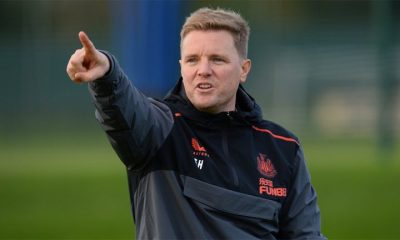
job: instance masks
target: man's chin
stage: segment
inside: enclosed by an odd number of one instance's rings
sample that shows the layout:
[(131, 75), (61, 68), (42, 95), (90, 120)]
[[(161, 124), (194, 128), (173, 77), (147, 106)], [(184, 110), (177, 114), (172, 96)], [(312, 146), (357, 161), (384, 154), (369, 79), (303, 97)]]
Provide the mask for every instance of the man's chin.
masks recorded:
[(213, 114), (218, 113), (217, 107), (213, 105), (209, 104), (205, 104), (198, 103), (194, 104), (193, 104), (195, 108), (199, 111), (204, 112), (211, 113)]

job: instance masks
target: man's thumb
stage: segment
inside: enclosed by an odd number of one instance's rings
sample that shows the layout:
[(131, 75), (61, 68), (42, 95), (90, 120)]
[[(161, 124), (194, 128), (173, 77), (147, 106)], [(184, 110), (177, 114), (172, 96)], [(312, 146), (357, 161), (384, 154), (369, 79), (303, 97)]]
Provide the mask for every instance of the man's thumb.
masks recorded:
[(101, 72), (101, 69), (97, 68), (95, 68), (87, 71), (79, 72), (75, 73), (75, 80), (79, 82), (90, 82), (95, 80), (103, 76), (105, 74)]
[(89, 72), (79, 72), (74, 75), (74, 80), (78, 82), (87, 82), (92, 81), (94, 80), (92, 74)]

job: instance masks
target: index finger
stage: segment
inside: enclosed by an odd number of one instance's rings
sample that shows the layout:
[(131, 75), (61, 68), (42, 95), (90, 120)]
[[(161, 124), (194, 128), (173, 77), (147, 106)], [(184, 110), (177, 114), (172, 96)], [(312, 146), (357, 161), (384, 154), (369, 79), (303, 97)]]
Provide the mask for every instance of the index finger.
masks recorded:
[(85, 32), (81, 31), (79, 33), (79, 38), (82, 45), (87, 53), (89, 52), (93, 52), (95, 51), (95, 47), (94, 45)]

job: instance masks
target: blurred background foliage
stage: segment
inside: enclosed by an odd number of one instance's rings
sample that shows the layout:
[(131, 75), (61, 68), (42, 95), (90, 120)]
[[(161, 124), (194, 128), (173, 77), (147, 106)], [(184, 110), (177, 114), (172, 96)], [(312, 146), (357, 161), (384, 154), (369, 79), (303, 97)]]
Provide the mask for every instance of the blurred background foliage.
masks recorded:
[(162, 98), (179, 77), (179, 30), (186, 16), (195, 9), (204, 6), (229, 8), (238, 11), (249, 21), (251, 28), (249, 55), (253, 62), (252, 71), (245, 86), (262, 107), (265, 118), (278, 122), (297, 134), (302, 141), (314, 185), (318, 192), (323, 231), (330, 239), (398, 239), (400, 230), (397, 226), (400, 221), (400, 149), (399, 141), (400, 127), (400, 67), (400, 1), (379, 0), (371, 1), (309, 1), (305, 0), (229, 1), (154, 1), (93, 0), (79, 1), (56, 0), (0, 0), (0, 67), (1, 71), (0, 118), (0, 239), (131, 239), (134, 235), (134, 226), (131, 215), (125, 170), (112, 150), (94, 118), (94, 109), (89, 99), (86, 86), (72, 84), (65, 73), (66, 64), (71, 54), (80, 47), (77, 35), (80, 30), (86, 30), (98, 48), (107, 50), (114, 54), (134, 83), (148, 95)]

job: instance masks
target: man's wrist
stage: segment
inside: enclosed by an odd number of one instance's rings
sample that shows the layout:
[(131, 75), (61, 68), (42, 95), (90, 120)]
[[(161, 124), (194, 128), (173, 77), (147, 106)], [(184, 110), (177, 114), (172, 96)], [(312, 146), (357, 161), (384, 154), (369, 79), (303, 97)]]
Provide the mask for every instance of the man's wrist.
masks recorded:
[(102, 95), (110, 95), (113, 90), (114, 86), (118, 81), (118, 74), (116, 70), (118, 64), (112, 55), (106, 51), (102, 50), (99, 50), (101, 54), (105, 55), (108, 61), (109, 65), (109, 67), (106, 73), (101, 77), (92, 82), (89, 82), (89, 88), (90, 88), (94, 91), (101, 94)]
[(106, 70), (104, 74), (102, 76), (95, 80), (96, 81), (101, 81), (107, 78), (111, 75), (111, 72), (113, 68), (113, 63), (112, 58), (106, 51), (100, 50), (98, 51), (100, 52), (103, 64), (105, 66)]

